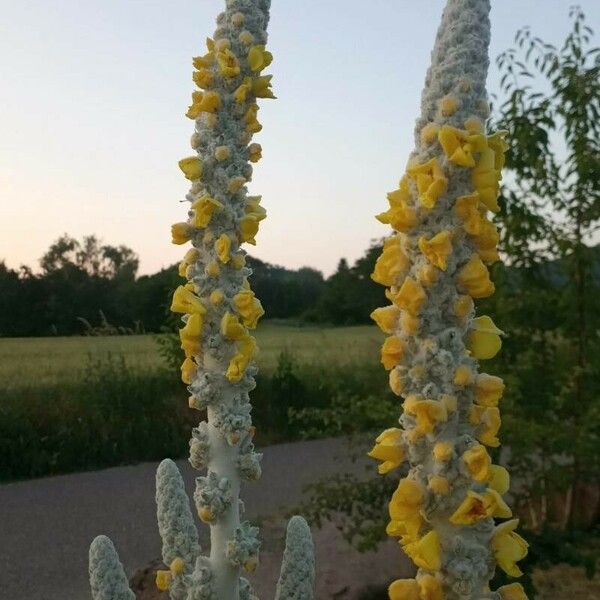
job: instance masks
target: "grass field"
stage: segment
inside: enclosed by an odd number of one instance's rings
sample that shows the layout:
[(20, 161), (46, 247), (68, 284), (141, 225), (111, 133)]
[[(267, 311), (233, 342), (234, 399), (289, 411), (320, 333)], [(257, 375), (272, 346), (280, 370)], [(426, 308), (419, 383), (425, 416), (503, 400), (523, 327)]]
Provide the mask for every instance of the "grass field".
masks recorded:
[[(10, 390), (68, 383), (81, 377), (88, 365), (112, 356), (124, 357), (127, 365), (133, 369), (157, 368), (163, 362), (154, 335), (142, 336), (26, 338), (0, 338), (0, 389)], [(375, 326), (362, 326), (335, 328), (311, 327), (296, 327), (265, 322), (260, 325), (256, 332), (260, 350), (257, 360), (260, 368), (268, 371), (273, 369), (281, 352), (288, 349), (300, 364), (329, 364), (342, 365), (365, 361), (372, 364), (378, 360), (378, 349), (383, 338)]]

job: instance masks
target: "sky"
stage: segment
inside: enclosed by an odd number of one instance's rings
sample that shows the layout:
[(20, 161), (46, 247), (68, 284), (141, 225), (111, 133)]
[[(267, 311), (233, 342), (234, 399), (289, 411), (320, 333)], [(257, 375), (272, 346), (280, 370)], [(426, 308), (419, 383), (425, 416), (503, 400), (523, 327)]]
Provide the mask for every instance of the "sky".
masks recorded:
[[(0, 0), (0, 258), (13, 268), (25, 263), (35, 268), (47, 247), (64, 232), (78, 238), (94, 233), (106, 243), (128, 245), (140, 255), (140, 273), (152, 273), (179, 260), (183, 250), (170, 244), (170, 224), (185, 218), (186, 208), (180, 202), (189, 188), (176, 163), (191, 152), (189, 140), (194, 124), (184, 116), (193, 89), (191, 57), (205, 52), (203, 40), (214, 32), (214, 20), (224, 0), (22, 0)], [(277, 100), (261, 100), (260, 118), (264, 129), (254, 138), (263, 146), (263, 159), (255, 165), (250, 191), (261, 196), (268, 213), (251, 254), (264, 260), (292, 268), (309, 265), (331, 274), (342, 256), (354, 262), (373, 240), (387, 232), (372, 216), (386, 208), (385, 194), (396, 187), (412, 147), (412, 134), (424, 78), (444, 0), (272, 0), (269, 47), (276, 58), (270, 68)], [(515, 31), (526, 24), (545, 41), (561, 44), (569, 27), (569, 0), (492, 0), (492, 58), (511, 45)], [(600, 1), (580, 0), (589, 24), (597, 30), (600, 23)], [(492, 63), (488, 82), (491, 93), (497, 89), (498, 72)]]

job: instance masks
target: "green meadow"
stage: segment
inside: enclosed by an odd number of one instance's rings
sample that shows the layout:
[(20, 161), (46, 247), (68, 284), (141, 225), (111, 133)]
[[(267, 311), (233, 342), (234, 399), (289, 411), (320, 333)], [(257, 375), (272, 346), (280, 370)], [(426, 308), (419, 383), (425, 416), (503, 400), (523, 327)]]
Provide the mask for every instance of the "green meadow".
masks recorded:
[[(3, 458), (0, 474), (1, 481), (92, 469), (186, 454), (191, 429), (200, 419), (198, 413), (187, 408), (187, 392), (179, 377), (178, 366), (181, 361), (178, 343), (170, 336), (134, 335), (99, 337), (0, 338), (0, 454)], [(379, 350), (383, 337), (375, 326), (331, 327), (299, 327), (266, 322), (256, 332), (259, 346), (257, 387), (252, 393), (253, 417), (259, 431), (257, 441), (262, 444), (344, 432), (345, 423), (331, 422), (325, 430), (322, 421), (309, 412), (313, 409), (322, 410), (353, 398), (364, 399), (373, 394), (388, 394), (386, 373), (378, 363)]]
[[(69, 384), (82, 378), (90, 364), (107, 361), (116, 358), (122, 359), (130, 370), (142, 372), (158, 369), (165, 366), (155, 335), (132, 335), (131, 336), (14, 338), (0, 338), (0, 390), (33, 389), (49, 385)], [(279, 355), (285, 351), (293, 355), (298, 363), (310, 365), (345, 365), (360, 362), (375, 363), (378, 359), (378, 351), (382, 341), (382, 335), (375, 326), (329, 327), (300, 327), (266, 323), (261, 324), (255, 333), (260, 349), (257, 359), (260, 368), (269, 371), (276, 367)]]

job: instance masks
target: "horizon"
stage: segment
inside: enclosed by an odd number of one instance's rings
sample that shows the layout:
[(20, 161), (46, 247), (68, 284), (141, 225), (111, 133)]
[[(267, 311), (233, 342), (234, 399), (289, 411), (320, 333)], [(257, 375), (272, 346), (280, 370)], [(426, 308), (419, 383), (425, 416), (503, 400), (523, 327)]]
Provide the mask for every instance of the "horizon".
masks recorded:
[[(178, 261), (183, 251), (170, 244), (169, 227), (183, 216), (179, 203), (189, 187), (177, 168), (177, 160), (191, 153), (188, 141), (194, 126), (184, 115), (193, 88), (191, 57), (204, 51), (204, 38), (213, 34), (215, 14), (223, 1), (186, 2), (174, 13), (155, 0), (139, 11), (134, 3), (89, 1), (84, 7), (72, 0), (48, 8), (42, 0), (10, 6), (0, 27), (0, 64), (8, 82), (0, 127), (4, 131), (0, 165), (0, 183), (4, 191), (4, 217), (0, 231), (0, 258), (12, 269), (25, 264), (38, 271), (38, 261), (50, 244), (65, 232), (76, 238), (93, 234), (107, 244), (130, 246), (140, 257), (140, 275), (151, 274)], [(358, 1), (324, 4), (311, 0), (302, 4), (273, 2), (269, 44), (275, 58), (272, 68), (276, 101), (264, 102), (261, 109), (263, 158), (255, 167), (250, 192), (262, 195), (268, 215), (251, 256), (293, 270), (307, 265), (329, 276), (343, 257), (352, 265), (374, 239), (385, 236), (388, 230), (373, 218), (386, 207), (385, 193), (395, 187), (412, 146), (412, 133), (425, 71), (444, 2), (435, 0), (420, 4), (379, 0), (366, 12)], [(512, 0), (492, 7), (492, 36), (489, 87), (492, 93), (498, 90), (497, 54), (511, 45), (516, 30), (526, 25), (547, 42), (561, 44), (569, 27), (568, 4), (561, 0)], [(579, 2), (593, 28), (600, 19), (600, 5), (589, 0)]]

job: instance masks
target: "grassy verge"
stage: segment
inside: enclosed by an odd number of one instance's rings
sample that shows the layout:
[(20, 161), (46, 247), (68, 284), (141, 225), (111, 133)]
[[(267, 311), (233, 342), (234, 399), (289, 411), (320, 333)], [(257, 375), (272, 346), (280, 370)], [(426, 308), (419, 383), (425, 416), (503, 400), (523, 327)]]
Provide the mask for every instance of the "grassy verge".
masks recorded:
[[(0, 340), (0, 354), (19, 349), (22, 367), (19, 373), (17, 356), (13, 352), (10, 365), (4, 364), (0, 410), (0, 480), (12, 480), (85, 470), (186, 455), (191, 428), (202, 418), (187, 407), (187, 393), (175, 370), (161, 357), (157, 344), (150, 337), (132, 337), (122, 338), (70, 338), (43, 340)], [(345, 432), (346, 424), (336, 420), (340, 405), (361, 406), (359, 400), (373, 394), (388, 395), (385, 374), (377, 365), (378, 336), (364, 328), (324, 329), (299, 329), (270, 326), (260, 340), (263, 350), (257, 388), (252, 394), (253, 418), (258, 430), (258, 445)], [(338, 407), (329, 414), (328, 407)], [(360, 361), (369, 354), (370, 360)]]

